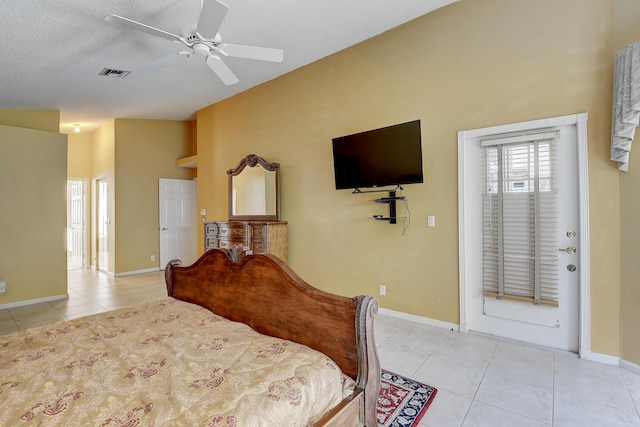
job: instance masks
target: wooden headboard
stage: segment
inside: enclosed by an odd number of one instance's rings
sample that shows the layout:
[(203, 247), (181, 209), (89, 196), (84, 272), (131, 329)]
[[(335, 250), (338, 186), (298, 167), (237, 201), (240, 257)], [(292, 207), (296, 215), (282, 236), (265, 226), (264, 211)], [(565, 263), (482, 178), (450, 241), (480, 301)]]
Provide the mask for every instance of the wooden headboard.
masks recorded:
[(380, 369), (373, 336), (373, 320), (378, 308), (377, 300), (370, 296), (359, 296), (351, 298), (335, 295), (316, 289), (305, 282), (285, 264), (275, 256), (263, 254), (245, 255), (239, 250), (212, 249), (206, 252), (191, 266), (183, 266), (176, 260), (169, 262), (164, 272), (169, 296), (200, 305), (223, 317), (247, 324), (260, 333), (289, 340), (306, 345), (327, 355), (335, 361), (345, 374), (356, 380), (356, 388), (369, 391), (365, 395), (365, 407), (373, 407), (374, 415), (380, 378)]

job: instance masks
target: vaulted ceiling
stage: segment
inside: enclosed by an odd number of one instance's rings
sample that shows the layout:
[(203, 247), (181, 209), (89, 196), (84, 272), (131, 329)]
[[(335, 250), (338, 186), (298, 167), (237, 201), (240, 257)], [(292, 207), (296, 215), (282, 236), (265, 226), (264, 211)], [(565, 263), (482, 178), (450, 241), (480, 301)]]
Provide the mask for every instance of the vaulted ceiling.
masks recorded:
[[(197, 110), (353, 45), (451, 3), (456, 0), (317, 0), (223, 0), (229, 9), (219, 29), (224, 42), (284, 49), (284, 59), (280, 64), (225, 56), (224, 61), (240, 81), (227, 87), (198, 56), (193, 55), (154, 69), (147, 65), (185, 49), (181, 44), (106, 21), (106, 15), (116, 14), (180, 36), (190, 35), (195, 32), (203, 0), (64, 0), (46, 1), (3, 1), (0, 5), (0, 60), (2, 73), (0, 97), (0, 109), (53, 109), (61, 111), (61, 132), (69, 132), (73, 123), (81, 123), (83, 131), (92, 130), (109, 118), (191, 119)], [(104, 68), (131, 71), (125, 78), (98, 75)]]

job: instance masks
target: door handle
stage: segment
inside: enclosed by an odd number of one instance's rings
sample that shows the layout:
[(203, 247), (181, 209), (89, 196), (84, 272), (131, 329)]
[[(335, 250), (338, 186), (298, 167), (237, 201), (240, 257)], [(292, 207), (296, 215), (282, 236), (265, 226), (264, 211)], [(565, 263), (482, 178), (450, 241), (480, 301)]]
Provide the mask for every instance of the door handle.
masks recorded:
[(165, 227), (161, 227), (160, 229), (161, 231), (165, 231), (169, 229)]
[(572, 255), (576, 254), (577, 250), (574, 246), (569, 246), (566, 248), (560, 248), (559, 251), (563, 251), (568, 253)]

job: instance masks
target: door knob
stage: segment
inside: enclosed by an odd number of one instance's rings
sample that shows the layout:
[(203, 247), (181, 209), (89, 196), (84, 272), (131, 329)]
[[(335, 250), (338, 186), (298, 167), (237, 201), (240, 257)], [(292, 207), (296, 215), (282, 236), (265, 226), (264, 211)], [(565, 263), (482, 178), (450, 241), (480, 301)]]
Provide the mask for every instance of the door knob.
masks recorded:
[(559, 251), (563, 251), (568, 253), (572, 255), (574, 255), (577, 251), (577, 249), (573, 246), (569, 246), (566, 248), (560, 248)]

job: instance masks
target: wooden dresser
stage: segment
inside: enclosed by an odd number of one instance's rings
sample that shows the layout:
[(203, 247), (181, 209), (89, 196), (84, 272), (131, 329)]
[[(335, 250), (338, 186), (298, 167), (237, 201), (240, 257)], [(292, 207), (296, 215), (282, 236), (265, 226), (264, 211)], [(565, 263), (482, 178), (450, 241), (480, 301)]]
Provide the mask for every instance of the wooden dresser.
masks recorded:
[(251, 253), (265, 253), (274, 255), (286, 262), (287, 260), (287, 221), (229, 221), (225, 222), (217, 221), (215, 222), (204, 222), (204, 247), (205, 251), (213, 248), (229, 248), (234, 245), (242, 245)]

